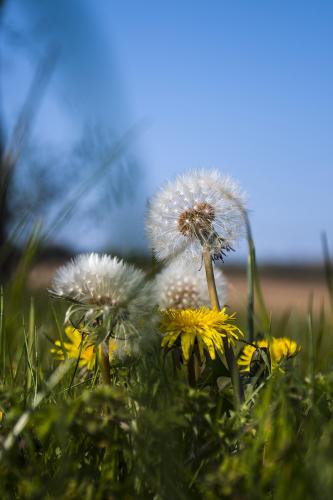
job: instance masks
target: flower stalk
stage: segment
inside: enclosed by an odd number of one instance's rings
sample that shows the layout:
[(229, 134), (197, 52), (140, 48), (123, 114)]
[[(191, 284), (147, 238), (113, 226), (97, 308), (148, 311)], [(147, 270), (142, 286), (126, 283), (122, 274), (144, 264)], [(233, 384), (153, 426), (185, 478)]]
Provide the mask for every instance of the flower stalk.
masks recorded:
[(190, 387), (195, 388), (196, 386), (196, 376), (195, 363), (195, 359), (194, 352), (193, 352), (189, 360), (187, 365), (188, 375), (188, 380)]
[(109, 339), (107, 338), (101, 343), (99, 348), (100, 350), (100, 364), (103, 382), (107, 385), (111, 385), (110, 365), (109, 356)]
[[(244, 400), (244, 395), (239, 373), (235, 359), (234, 353), (232, 347), (229, 343), (227, 337), (223, 337), (223, 343), (226, 361), (231, 375), (231, 379), (234, 389), (236, 406), (238, 409)], [(203, 250), (203, 257), (205, 269), (208, 289), (211, 305), (213, 309), (220, 310), (220, 306), (217, 293), (210, 249), (208, 245), (204, 245)]]

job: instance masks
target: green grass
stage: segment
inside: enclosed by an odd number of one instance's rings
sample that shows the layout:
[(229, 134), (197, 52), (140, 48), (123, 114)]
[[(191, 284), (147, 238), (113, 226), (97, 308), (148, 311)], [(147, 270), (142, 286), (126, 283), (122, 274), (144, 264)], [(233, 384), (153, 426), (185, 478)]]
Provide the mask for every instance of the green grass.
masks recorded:
[[(48, 298), (46, 292), (31, 297), (24, 286), (30, 255), (25, 255), (12, 281), (0, 295), (0, 408), (3, 413), (0, 428), (0, 498), (36, 498), (103, 499), (107, 498), (178, 499), (214, 498), (241, 499), (302, 499), (313, 498), (330, 499), (333, 489), (333, 371), (332, 312), (324, 310), (315, 317), (311, 311), (303, 317), (292, 313), (270, 318), (265, 308), (260, 286), (253, 247), (250, 254), (249, 271), (249, 305), (246, 310), (238, 312), (240, 326), (251, 335), (261, 333), (296, 338), (302, 347), (300, 354), (285, 364), (283, 372), (278, 371), (259, 384), (249, 380), (245, 387), (245, 402), (239, 412), (235, 411), (230, 381), (221, 362), (208, 364), (205, 382), (192, 389), (188, 386), (185, 371), (174, 372), (171, 357), (160, 352), (158, 333), (142, 346), (142, 355), (135, 365), (115, 368), (112, 373), (113, 385), (108, 387), (101, 384), (98, 370), (84, 373), (71, 360), (59, 365), (50, 354), (53, 339), (61, 338), (65, 306)], [(326, 252), (325, 269), (330, 290), (331, 279), (329, 260)], [(255, 314), (252, 301), (258, 306)]]

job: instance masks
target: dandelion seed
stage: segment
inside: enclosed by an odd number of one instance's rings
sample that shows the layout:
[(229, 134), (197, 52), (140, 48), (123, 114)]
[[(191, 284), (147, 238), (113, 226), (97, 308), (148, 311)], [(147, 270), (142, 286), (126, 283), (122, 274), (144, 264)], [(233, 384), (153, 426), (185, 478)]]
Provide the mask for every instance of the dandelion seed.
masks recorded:
[(125, 263), (116, 257), (93, 253), (80, 255), (67, 264), (61, 267), (56, 273), (53, 280), (53, 287), (51, 292), (55, 295), (66, 297), (82, 304), (93, 306), (111, 306), (124, 304), (134, 296), (144, 283), (144, 273), (133, 266)]
[(207, 351), (211, 359), (215, 359), (217, 353), (224, 354), (223, 338), (226, 338), (231, 345), (243, 335), (239, 328), (231, 323), (235, 318), (235, 314), (227, 315), (225, 308), (220, 311), (215, 310), (211, 310), (205, 307), (196, 310), (190, 309), (183, 310), (169, 309), (163, 313), (160, 327), (164, 337), (162, 341), (162, 347), (171, 348), (177, 343), (180, 344), (184, 363), (188, 363), (194, 348), (197, 344), (200, 361), (203, 362), (205, 358), (205, 351)]
[(72, 302), (66, 314), (66, 322), (72, 322), (77, 327), (77, 320), (84, 321), (86, 328), (98, 326), (102, 324), (116, 340), (129, 342), (130, 337), (141, 335), (145, 320), (151, 317), (155, 303), (152, 290), (152, 284), (146, 281), (143, 272), (115, 257), (93, 253), (80, 255), (58, 270), (55, 275), (51, 292), (53, 296), (68, 300)]
[(254, 342), (254, 345), (246, 345), (241, 352), (238, 362), (241, 372), (250, 372), (251, 368), (251, 362), (255, 353), (258, 348), (269, 349), (272, 370), (274, 371), (284, 359), (288, 359), (297, 355), (301, 347), (294, 341), (286, 337), (277, 338), (273, 336), (270, 340), (264, 339)]
[[(195, 309), (201, 306), (210, 306), (210, 301), (207, 286), (205, 271), (203, 268), (199, 269), (193, 265), (186, 265), (183, 259), (179, 258), (173, 261), (164, 268), (155, 278), (155, 294), (158, 304), (161, 309)], [(220, 303), (225, 305), (226, 301), (226, 281), (222, 272), (219, 268), (215, 270), (216, 285), (218, 292)]]
[(213, 260), (222, 259), (229, 252), (244, 230), (245, 195), (234, 181), (228, 177), (223, 177), (217, 170), (199, 170), (178, 176), (174, 182), (170, 182), (150, 201), (147, 220), (147, 230), (153, 249), (160, 260), (166, 259), (175, 254), (183, 253), (184, 257), (201, 257), (203, 245), (208, 246)]

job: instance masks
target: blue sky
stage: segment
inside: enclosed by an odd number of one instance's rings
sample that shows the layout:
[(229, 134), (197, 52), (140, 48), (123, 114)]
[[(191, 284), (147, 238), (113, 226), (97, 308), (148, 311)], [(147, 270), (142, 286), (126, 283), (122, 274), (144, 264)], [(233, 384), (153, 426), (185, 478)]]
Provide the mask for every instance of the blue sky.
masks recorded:
[[(325, 228), (333, 243), (332, 207), (333, 164), (333, 1), (261, 1), (257, 0), (156, 2), (144, 0), (140, 2), (99, 0), (93, 4), (94, 19), (105, 40), (105, 64), (112, 63), (117, 69), (117, 99), (121, 100), (128, 125), (145, 120), (147, 124), (138, 140), (137, 148), (145, 166), (145, 171), (137, 198), (131, 205), (115, 211), (114, 218), (122, 221), (121, 230), (117, 228), (111, 236), (115, 245), (145, 247), (143, 220), (146, 200), (163, 181), (184, 170), (199, 167), (214, 167), (235, 177), (249, 194), (249, 206), (258, 255), (262, 260), (317, 259), (321, 256), (320, 233)], [(38, 121), (42, 124), (50, 110), (54, 110), (54, 136), (72, 128), (65, 111), (54, 96), (49, 99)], [(96, 230), (80, 236), (83, 247), (89, 247), (92, 240), (100, 247), (106, 242), (105, 235)], [(77, 235), (71, 230), (63, 236), (67, 242), (77, 241)], [(244, 244), (238, 255), (244, 255)]]

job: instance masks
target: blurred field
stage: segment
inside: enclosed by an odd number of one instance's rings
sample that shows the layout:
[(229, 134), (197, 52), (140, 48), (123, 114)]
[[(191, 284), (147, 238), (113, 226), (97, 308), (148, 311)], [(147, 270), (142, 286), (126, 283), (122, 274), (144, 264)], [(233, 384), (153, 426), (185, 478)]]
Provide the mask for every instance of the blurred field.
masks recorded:
[[(290, 310), (304, 314), (308, 309), (311, 302), (314, 312), (318, 312), (323, 305), (327, 308), (329, 304), (329, 298), (323, 270), (320, 265), (276, 265), (263, 266), (260, 270), (261, 283), (268, 311), (278, 313)], [(241, 266), (231, 266), (226, 263), (224, 270), (229, 282), (229, 294), (228, 303), (234, 310), (240, 310), (246, 307), (247, 299), (247, 284), (246, 269)], [(34, 266), (30, 273), (28, 283), (31, 290), (40, 290), (49, 288), (55, 270), (67, 260), (63, 257), (54, 257), (45, 259)], [(148, 261), (133, 258), (134, 262), (139, 260), (142, 266), (146, 268)]]
[[(306, 312), (311, 303), (314, 311), (319, 311), (322, 306), (328, 307), (329, 303), (329, 298), (323, 270), (320, 266), (314, 266), (300, 265), (298, 266), (278, 265), (262, 267), (260, 271), (261, 282), (263, 293), (268, 310), (277, 313), (292, 310), (302, 313)], [(231, 268), (227, 268), (226, 273), (229, 280), (229, 303), (237, 310), (240, 306), (245, 307), (247, 298), (247, 292), (246, 273), (244, 269)]]

